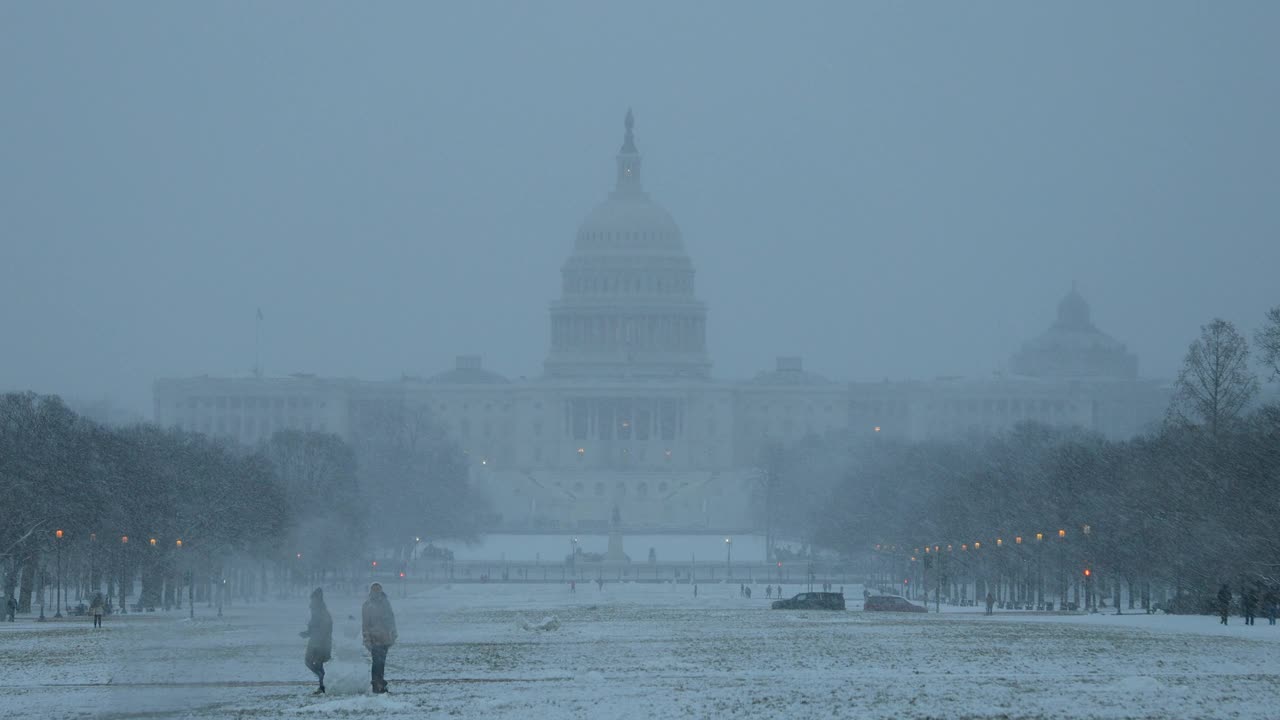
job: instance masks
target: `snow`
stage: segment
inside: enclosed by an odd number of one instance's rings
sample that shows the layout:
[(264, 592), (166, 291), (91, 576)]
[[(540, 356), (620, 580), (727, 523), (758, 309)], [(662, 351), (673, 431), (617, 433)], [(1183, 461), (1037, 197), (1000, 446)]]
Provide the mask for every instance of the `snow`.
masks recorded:
[[(483, 717), (494, 718), (852, 717), (857, 718), (995, 717), (1092, 718), (1201, 717), (1274, 718), (1280, 705), (1280, 626), (1218, 625), (1216, 618), (1133, 614), (1056, 615), (1010, 612), (987, 617), (972, 608), (923, 615), (849, 612), (770, 611), (761, 591), (745, 600), (735, 585), (702, 585), (697, 599), (684, 584), (581, 584), (572, 595), (566, 585), (489, 584), (410, 587), (410, 597), (392, 594), (401, 638), (388, 657), (389, 696), (374, 696), (368, 692), (368, 658), (356, 639), (360, 596), (335, 588), (325, 588), (335, 623), (334, 659), (327, 667), (328, 695), (311, 695), (315, 682), (302, 663), (307, 600), (302, 588), (291, 598), (229, 607), (221, 620), (201, 605), (193, 623), (181, 612), (109, 617), (101, 631), (79, 618), (41, 624), (26, 617), (0, 625), (0, 716), (55, 718)], [(540, 625), (553, 618), (559, 626), (554, 632), (530, 631)], [(860, 597), (861, 586), (849, 586), (849, 596)]]

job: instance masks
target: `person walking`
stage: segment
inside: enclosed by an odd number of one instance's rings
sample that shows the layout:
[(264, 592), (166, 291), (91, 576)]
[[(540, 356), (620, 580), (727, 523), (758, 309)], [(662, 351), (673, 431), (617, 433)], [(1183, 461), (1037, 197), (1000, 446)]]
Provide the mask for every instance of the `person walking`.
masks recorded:
[(369, 595), (362, 608), (362, 632), (364, 645), (370, 652), (372, 661), (371, 668), (371, 684), (373, 693), (387, 693), (387, 684), (384, 677), (386, 656), (389, 649), (396, 641), (397, 635), (394, 614), (389, 601), (380, 583), (375, 582), (370, 585)]
[(16, 599), (13, 595), (9, 595), (6, 601), (5, 612), (10, 623), (15, 622), (16, 613), (18, 608), (18, 603)]
[(1246, 625), (1253, 625), (1258, 601), (1258, 596), (1255, 588), (1246, 586), (1242, 588), (1241, 597), (1241, 603)]
[(1269, 587), (1263, 595), (1263, 610), (1268, 620), (1268, 625), (1276, 625), (1276, 621), (1278, 608), (1278, 600), (1276, 591), (1273, 587)]
[(105, 602), (101, 593), (96, 593), (91, 602), (90, 611), (93, 621), (93, 628), (102, 628), (102, 620), (105, 607)]
[(304, 658), (305, 666), (317, 676), (319, 685), (314, 694), (325, 694), (326, 690), (324, 682), (325, 673), (324, 664), (331, 659), (332, 645), (332, 618), (326, 607), (321, 588), (316, 588), (310, 595), (310, 616), (306, 630), (301, 632), (300, 636), (308, 640)]
[(1218, 607), (1220, 618), (1220, 624), (1227, 625), (1231, 602), (1232, 598), (1232, 594), (1228, 585), (1223, 582), (1217, 595)]
[(994, 595), (989, 591), (985, 599), (986, 608), (986, 612), (985, 614), (989, 616), (993, 615), (993, 610), (995, 603), (995, 599)]

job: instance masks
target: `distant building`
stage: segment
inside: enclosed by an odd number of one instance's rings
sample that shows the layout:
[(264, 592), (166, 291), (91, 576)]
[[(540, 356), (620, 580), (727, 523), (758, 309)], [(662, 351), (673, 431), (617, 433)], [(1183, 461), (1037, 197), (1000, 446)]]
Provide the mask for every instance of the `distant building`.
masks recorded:
[(641, 161), (628, 112), (614, 190), (580, 225), (570, 257), (563, 264), (561, 297), (550, 306), (550, 348), (541, 377), (512, 381), (484, 368), (477, 356), (459, 356), (455, 367), (428, 378), (373, 381), (306, 376), (166, 379), (155, 383), (156, 422), (253, 444), (282, 429), (315, 430), (351, 437), (379, 403), (403, 403), (430, 413), (470, 455), (473, 482), (487, 494), (505, 529), (605, 530), (616, 506), (628, 529), (742, 531), (758, 526), (759, 452), (768, 441), (792, 442), (811, 434), (852, 434), (920, 439), (1001, 432), (1024, 420), (1093, 429), (1114, 437), (1130, 435), (1162, 416), (1168, 393), (1158, 384), (1137, 380), (1137, 359), (1091, 324), (1088, 305), (1074, 289), (1061, 301), (1057, 322), (1013, 357), (1012, 373), (983, 380), (944, 379), (893, 383), (841, 383), (805, 370), (799, 357), (780, 357), (775, 368), (744, 382), (713, 380), (706, 345), (706, 306), (696, 297), (694, 269), (677, 223), (641, 186)]

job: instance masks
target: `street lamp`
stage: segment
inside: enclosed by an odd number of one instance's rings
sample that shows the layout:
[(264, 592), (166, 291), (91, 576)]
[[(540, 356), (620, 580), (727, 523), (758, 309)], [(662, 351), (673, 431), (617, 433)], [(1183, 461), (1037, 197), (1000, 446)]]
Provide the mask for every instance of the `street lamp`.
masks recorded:
[(731, 579), (731, 554), (732, 542), (730, 537), (726, 537), (725, 540), (727, 554), (726, 565), (726, 573), (727, 579)]
[(61, 541), (64, 536), (64, 531), (58, 528), (55, 532), (55, 545), (57, 561), (56, 611), (53, 618), (62, 618), (62, 577), (61, 554)]
[[(187, 569), (185, 573), (185, 578), (188, 588), (189, 619), (194, 620), (194, 579), (190, 559), (186, 558)], [(180, 552), (184, 546), (182, 539), (176, 539), (175, 545)], [(180, 609), (180, 589), (177, 595)]]
[(127, 614), (127, 592), (126, 588), (127, 582), (127, 563), (126, 552), (129, 539), (127, 535), (121, 535), (121, 542), (120, 567), (120, 586), (119, 590), (120, 596), (120, 609), (122, 614)]

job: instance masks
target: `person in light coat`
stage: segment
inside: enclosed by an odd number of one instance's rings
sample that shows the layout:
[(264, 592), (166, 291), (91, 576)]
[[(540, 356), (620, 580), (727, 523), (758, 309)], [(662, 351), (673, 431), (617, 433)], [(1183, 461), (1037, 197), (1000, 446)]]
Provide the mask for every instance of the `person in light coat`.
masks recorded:
[(397, 638), (395, 619), (389, 599), (384, 592), (380, 583), (375, 582), (370, 585), (369, 595), (362, 608), (362, 631), (364, 644), (369, 650), (372, 658), (371, 673), (371, 684), (373, 693), (387, 693), (387, 684), (384, 677), (386, 656), (389, 649), (395, 642)]

